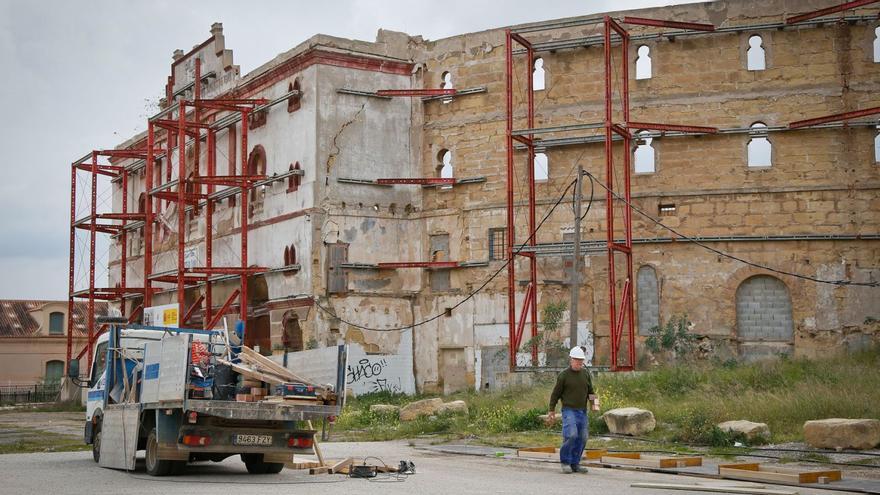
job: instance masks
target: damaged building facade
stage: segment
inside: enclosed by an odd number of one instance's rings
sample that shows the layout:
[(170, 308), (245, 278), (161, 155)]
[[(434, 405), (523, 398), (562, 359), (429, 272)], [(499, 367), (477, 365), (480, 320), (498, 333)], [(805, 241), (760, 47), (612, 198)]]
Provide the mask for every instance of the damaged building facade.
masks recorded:
[[(214, 140), (187, 149), (185, 174), (179, 174), (176, 155), (156, 157), (151, 191), (142, 159), (116, 158), (112, 162), (130, 172), (126, 185), (114, 180), (113, 209), (153, 213), (151, 274), (176, 273), (178, 236), (185, 236), (187, 264), (204, 265), (207, 230), (212, 229), (211, 250), (215, 266), (241, 264), (242, 217), (247, 217), (247, 266), (266, 268), (247, 277), (247, 342), (267, 353), (355, 343), (364, 357), (353, 362), (350, 379), (373, 379), (371, 390), (438, 392), (498, 387), (512, 380), (508, 363), (508, 284), (503, 270), (510, 243), (507, 230), (506, 32), (501, 28), (434, 41), (381, 29), (374, 43), (318, 35), (243, 76), (224, 45), (222, 26), (215, 24), (208, 40), (187, 53), (176, 52), (163, 106), (194, 97), (196, 59), (200, 66), (202, 98), (264, 98), (270, 101), (243, 120), (219, 129)], [(863, 6), (819, 21), (779, 27), (788, 16), (835, 5), (836, 1), (729, 0), (607, 14), (712, 24), (723, 32), (670, 36), (668, 27), (631, 26), (629, 89), (633, 121), (717, 127), (719, 133), (694, 136), (632, 129), (632, 204), (650, 216), (712, 248), (766, 267), (830, 281), (880, 281), (880, 138), (877, 113), (849, 123), (790, 129), (790, 121), (880, 107), (880, 26), (877, 6)], [(807, 357), (860, 348), (879, 340), (880, 289), (819, 283), (746, 264), (681, 239), (644, 216), (632, 214), (635, 323), (640, 341), (674, 315), (686, 314), (715, 356), (752, 358), (782, 353)], [(542, 127), (604, 121), (603, 47), (573, 44), (535, 54), (532, 93)], [(564, 131), (542, 134), (534, 164), (536, 214), (542, 219), (574, 178), (578, 164), (602, 181), (606, 162), (601, 142), (568, 140)], [(578, 315), (581, 342), (592, 349), (594, 366), (608, 363), (610, 345), (606, 251), (584, 255)], [(183, 232), (178, 231), (178, 205), (155, 192), (176, 190), (178, 176), (206, 175), (209, 153), (215, 153), (217, 174), (266, 176), (247, 191), (246, 212), (238, 194), (215, 200), (210, 226), (197, 200), (187, 209)], [(127, 285), (144, 287), (144, 223), (128, 222), (112, 243), (110, 287), (120, 283), (124, 247)], [(567, 255), (537, 253), (537, 308), (569, 300)], [(582, 239), (588, 243), (604, 240), (607, 222), (604, 191), (584, 183)], [(545, 220), (536, 236), (538, 244), (564, 244), (572, 240), (571, 194)], [(534, 38), (536, 43), (595, 38), (601, 31), (572, 17)], [(518, 151), (514, 178), (516, 246), (526, 241), (524, 151)], [(205, 325), (205, 283), (187, 283), (187, 326)], [(211, 278), (214, 314), (238, 287), (236, 278)], [(175, 284), (155, 277), (152, 306), (176, 302)], [(390, 91), (429, 88), (458, 90), (455, 95), (398, 96)], [(512, 79), (514, 100), (528, 99), (526, 80)], [(139, 134), (118, 149), (143, 149), (148, 136)], [(207, 186), (187, 179), (187, 188), (198, 200)], [(141, 295), (125, 297), (125, 315), (142, 303)], [(567, 311), (559, 330), (560, 342), (567, 336)], [(531, 260), (516, 256), (518, 274)], [(219, 122), (225, 113), (218, 111), (204, 121)], [(517, 113), (515, 127), (527, 127)], [(518, 54), (515, 64), (530, 63)]]

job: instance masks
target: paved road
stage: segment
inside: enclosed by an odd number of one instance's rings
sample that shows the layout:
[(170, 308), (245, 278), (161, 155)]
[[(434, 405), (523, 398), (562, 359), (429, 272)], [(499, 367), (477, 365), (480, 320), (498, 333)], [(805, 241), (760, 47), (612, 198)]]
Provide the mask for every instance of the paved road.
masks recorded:
[[(237, 457), (228, 459), (221, 463), (201, 463), (189, 466), (186, 474), (172, 478), (155, 478), (147, 476), (143, 470), (143, 460), (139, 459), (137, 471), (130, 473), (96, 467), (89, 452), (0, 455), (0, 493), (21, 495), (82, 493), (87, 494), (207, 494), (240, 495), (274, 493), (345, 494), (391, 494), (404, 493), (410, 495), (477, 493), (533, 494), (554, 493), (636, 494), (649, 495), (653, 493), (671, 495), (694, 493), (631, 488), (630, 483), (638, 482), (697, 483), (705, 480), (661, 474), (594, 468), (587, 474), (562, 474), (556, 464), (510, 459), (445, 454), (415, 449), (404, 442), (383, 442), (379, 443), (324, 443), (325, 456), (334, 458), (376, 456), (393, 465), (403, 458), (416, 463), (417, 474), (398, 482), (390, 478), (374, 481), (352, 479), (339, 475), (309, 475), (303, 471), (285, 470), (277, 475), (251, 476)], [(828, 495), (830, 491), (798, 489), (801, 494)]]

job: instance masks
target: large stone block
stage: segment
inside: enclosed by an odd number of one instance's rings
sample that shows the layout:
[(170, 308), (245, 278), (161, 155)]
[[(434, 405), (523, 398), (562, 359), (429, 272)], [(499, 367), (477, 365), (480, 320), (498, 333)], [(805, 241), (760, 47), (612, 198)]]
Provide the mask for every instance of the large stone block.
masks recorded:
[(656, 421), (652, 412), (647, 410), (632, 407), (609, 410), (602, 416), (611, 433), (636, 436), (651, 432), (656, 428)]
[(880, 444), (880, 420), (872, 419), (850, 419), (833, 418), (829, 419), (809, 421), (804, 423), (804, 436), (806, 443), (815, 448), (853, 449), (870, 449)]
[(400, 409), (399, 418), (402, 421), (411, 421), (421, 416), (427, 416), (435, 414), (439, 408), (443, 406), (443, 401), (439, 398), (432, 398), (413, 402), (404, 406)]
[(758, 423), (745, 420), (734, 420), (721, 423), (716, 426), (721, 430), (730, 433), (736, 433), (744, 435), (749, 443), (759, 443), (768, 441), (770, 438), (770, 431), (768, 425), (764, 423)]

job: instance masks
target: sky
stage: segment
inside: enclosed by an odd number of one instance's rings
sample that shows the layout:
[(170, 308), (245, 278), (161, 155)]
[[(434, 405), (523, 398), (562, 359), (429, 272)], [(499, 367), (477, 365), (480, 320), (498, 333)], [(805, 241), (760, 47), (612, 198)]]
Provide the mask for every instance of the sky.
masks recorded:
[[(153, 112), (148, 105), (162, 94), (175, 48), (186, 50), (208, 38), (211, 23), (223, 22), (227, 48), (234, 50), (234, 60), (245, 74), (317, 33), (373, 41), (380, 27), (434, 39), (514, 24), (627, 9), (686, 3), (682, 0), (591, 0), (482, 2), (478, 0), (446, 0), (442, 2), (338, 0), (332, 2), (278, 1), (151, 1), (97, 0), (88, 2), (0, 0), (0, 65), (3, 69), (0, 100), (5, 115), (0, 134), (0, 146), (5, 157), (0, 166), (0, 299), (66, 299), (68, 290), (70, 163), (95, 149), (111, 148), (145, 128), (145, 118)], [(97, 277), (106, 280), (106, 247), (99, 249)], [(81, 268), (77, 272), (78, 281), (88, 273)]]

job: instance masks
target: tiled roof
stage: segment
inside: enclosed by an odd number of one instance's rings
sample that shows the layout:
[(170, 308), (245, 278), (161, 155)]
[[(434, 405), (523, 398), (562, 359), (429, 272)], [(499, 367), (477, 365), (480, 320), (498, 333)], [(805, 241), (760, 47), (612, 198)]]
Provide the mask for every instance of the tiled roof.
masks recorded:
[[(66, 306), (68, 301), (28, 300), (0, 300), (0, 337), (26, 337), (36, 334), (40, 329), (40, 324), (33, 316), (39, 316), (39, 311), (49, 303), (62, 303)], [(73, 330), (75, 336), (84, 336), (88, 335), (87, 326), (88, 302), (76, 302), (74, 306), (74, 313)], [(106, 310), (107, 304), (103, 302), (95, 302), (95, 314), (103, 314)]]

